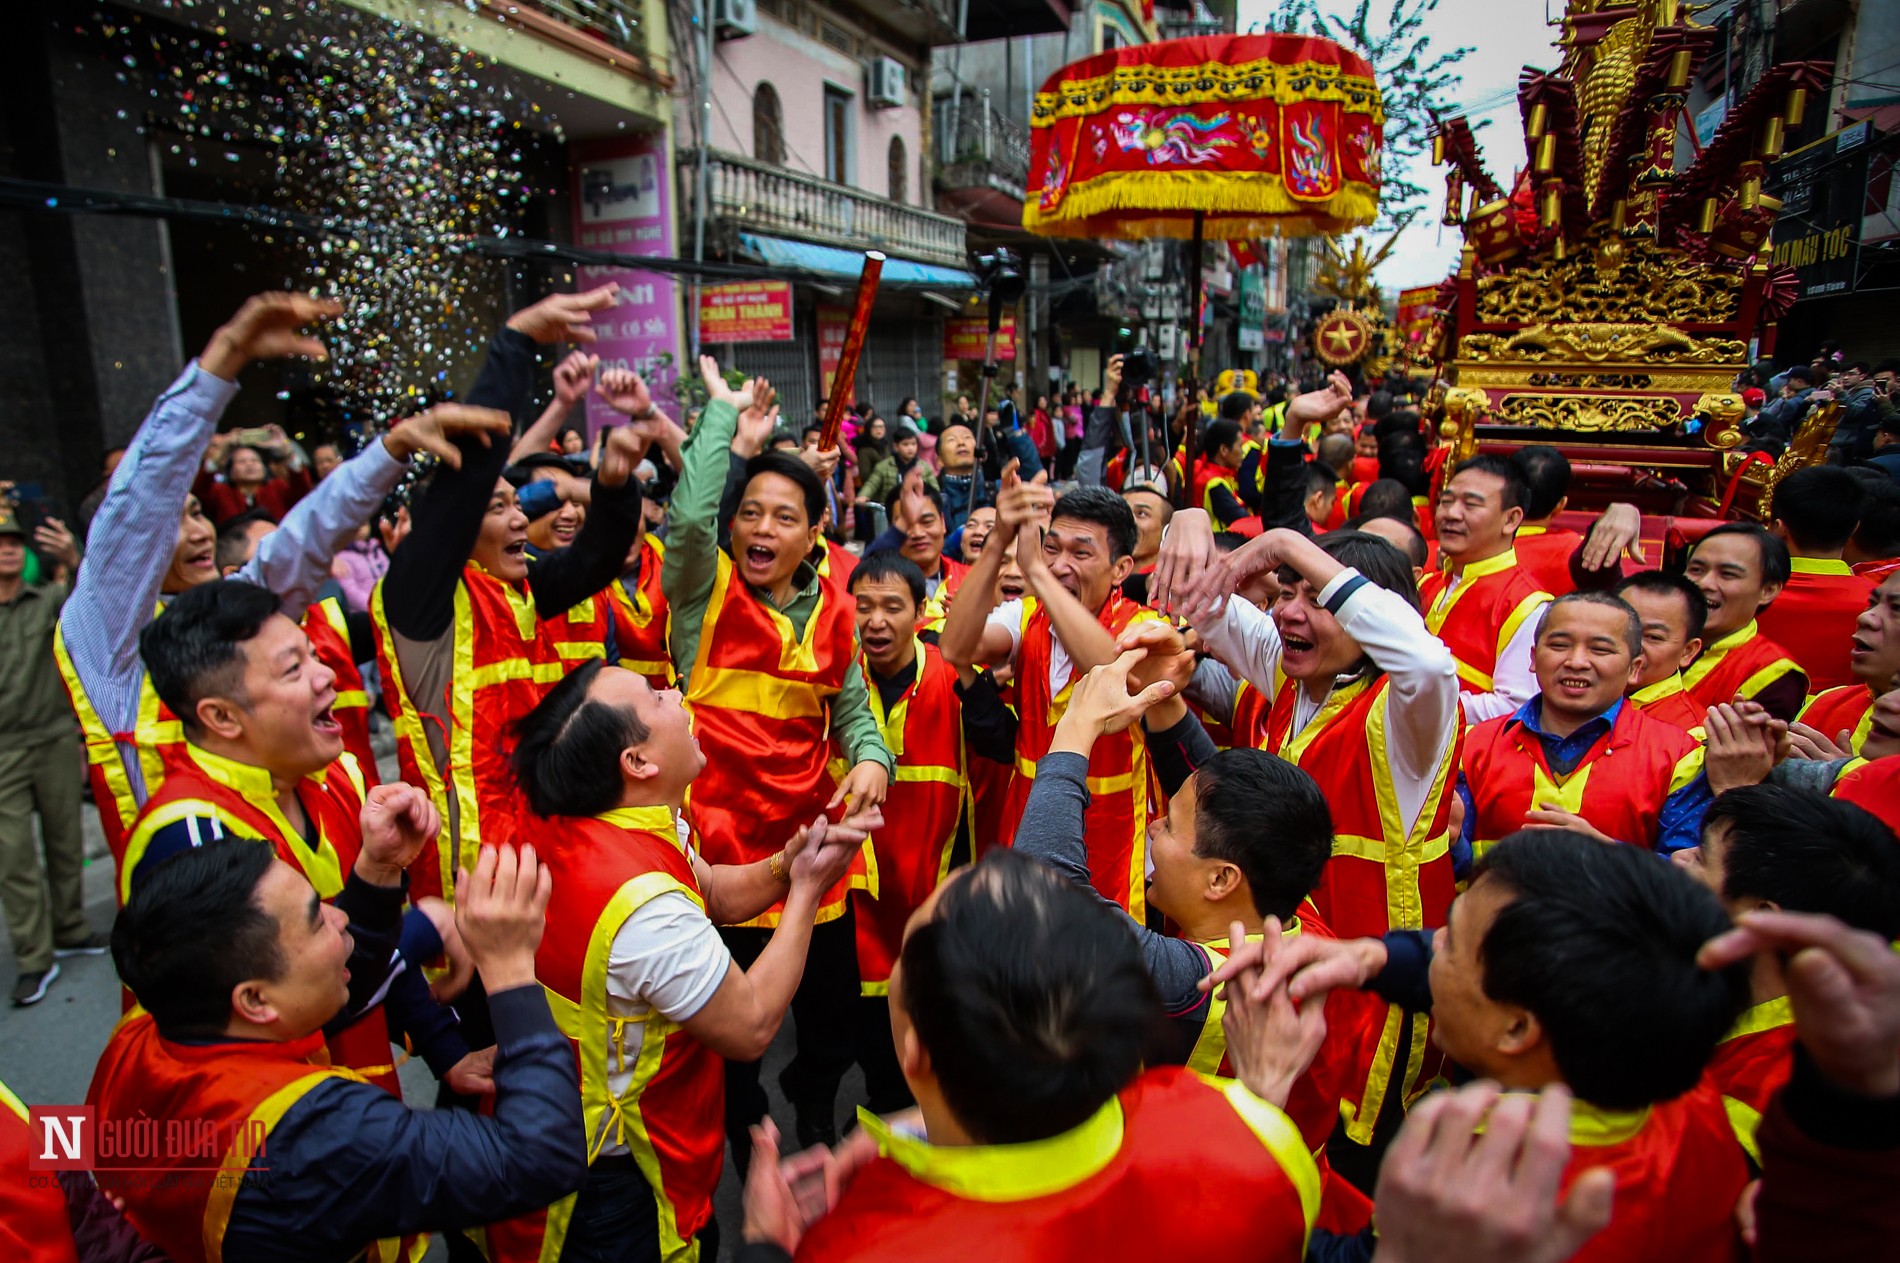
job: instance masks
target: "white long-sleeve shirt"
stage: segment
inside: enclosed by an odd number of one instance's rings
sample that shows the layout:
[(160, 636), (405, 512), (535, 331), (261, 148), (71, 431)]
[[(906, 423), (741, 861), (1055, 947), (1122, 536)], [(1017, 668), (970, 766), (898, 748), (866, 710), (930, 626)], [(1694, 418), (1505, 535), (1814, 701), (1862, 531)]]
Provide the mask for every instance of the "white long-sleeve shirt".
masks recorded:
[[(1473, 725), (1489, 719), (1513, 714), (1541, 691), (1533, 670), (1532, 655), (1543, 608), (1549, 603), (1547, 597), (1544, 604), (1538, 606), (1521, 623), (1500, 652), (1492, 672), (1492, 691), (1483, 693), (1471, 692), (1462, 694), (1461, 699), (1467, 723)], [(1449, 602), (1465, 580), (1461, 572), (1453, 574), (1449, 584), (1437, 598), (1440, 603)]]
[[(153, 616), (163, 579), (171, 564), (180, 521), (202, 455), (238, 386), (203, 370), (195, 360), (158, 399), (128, 446), (88, 532), (86, 555), (59, 621), (65, 646), (88, 699), (110, 732), (130, 735), (136, 727), (144, 669), (139, 656), (139, 635)], [(378, 442), (338, 468), (295, 505), (237, 575), (279, 594), (287, 616), (298, 620), (329, 575), (331, 562), (401, 479), (407, 467)], [(146, 795), (137, 754), (129, 740), (118, 747), (133, 791), (141, 803)]]
[[(1408, 832), (1413, 828), (1457, 733), (1459, 698), (1456, 665), (1450, 650), (1427, 629), (1420, 613), (1402, 597), (1366, 580), (1351, 591), (1333, 612), (1343, 628), (1388, 677), (1387, 755), (1398, 803)], [(1272, 696), (1283, 647), (1274, 619), (1247, 601), (1230, 599), (1224, 612), (1196, 625), (1211, 653), (1268, 697)], [(1299, 732), (1322, 709), (1327, 697), (1314, 701), (1303, 686), (1296, 691), (1292, 731)], [(1319, 592), (1318, 602), (1331, 610), (1339, 593), (1361, 575), (1347, 567)]]

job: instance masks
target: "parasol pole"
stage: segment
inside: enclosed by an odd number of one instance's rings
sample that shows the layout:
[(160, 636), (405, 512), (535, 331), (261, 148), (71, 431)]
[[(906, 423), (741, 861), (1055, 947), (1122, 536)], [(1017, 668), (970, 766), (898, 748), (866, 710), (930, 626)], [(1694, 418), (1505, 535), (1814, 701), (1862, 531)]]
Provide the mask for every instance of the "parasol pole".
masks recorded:
[(878, 286), (885, 255), (876, 251), (866, 251), (852, 316), (847, 330), (839, 362), (829, 389), (818, 450), (827, 451), (836, 450), (846, 405), (842, 387), (854, 382)]
[[(1189, 392), (1199, 385), (1200, 357), (1202, 332), (1201, 309), (1204, 282), (1202, 259), (1204, 244), (1204, 212), (1196, 209), (1193, 213), (1191, 243), (1188, 262), (1190, 285), (1189, 330)], [(1198, 405), (1191, 408), (1187, 428), (1182, 485), (1178, 493), (1179, 507), (1194, 507), (1191, 502), (1200, 437), (1201, 415)]]
[(988, 326), (984, 361), (977, 414), (977, 466), (971, 479), (965, 513), (966, 521), (977, 506), (978, 494), (982, 481), (982, 470), (985, 451), (993, 441), (988, 434), (989, 428), (986, 422), (987, 406), (993, 383), (999, 372), (996, 348), (1000, 325), (1001, 307), (1001, 296), (993, 290), (989, 299)]

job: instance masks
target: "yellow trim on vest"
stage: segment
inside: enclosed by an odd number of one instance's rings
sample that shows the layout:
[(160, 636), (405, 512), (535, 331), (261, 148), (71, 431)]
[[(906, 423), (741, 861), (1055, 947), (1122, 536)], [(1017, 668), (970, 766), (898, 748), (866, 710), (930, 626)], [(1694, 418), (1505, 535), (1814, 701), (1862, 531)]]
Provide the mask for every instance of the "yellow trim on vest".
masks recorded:
[[(1833, 686), (1807, 698), (1797, 716), (1797, 721), (1814, 726), (1814, 720), (1810, 718), (1810, 712), (1822, 702), (1843, 691), (1851, 691), (1865, 698), (1868, 703), (1850, 736), (1850, 749), (1857, 754), (1871, 730), (1875, 694), (1865, 686), (1860, 684)], [(1831, 739), (1836, 734), (1828, 731), (1825, 735)]]
[(1761, 1120), (1761, 1114), (1745, 1102), (1737, 1098), (1725, 1095), (1721, 1098), (1724, 1110), (1736, 1139), (1758, 1170), (1761, 1164), (1757, 1134)]
[[(1218, 1076), (1226, 1054), (1226, 1046), (1223, 1022), (1225, 1006), (1221, 988), (1210, 993), (1207, 1012), (1200, 1032), (1185, 1064), (1187, 1068), (1205, 1076)], [(1224, 938), (1197, 944), (1209, 958), (1210, 973), (1225, 963), (1231, 942)], [(1282, 931), (1283, 939), (1298, 937), (1302, 928), (1296, 916), (1290, 919)], [(1262, 942), (1263, 934), (1248, 934), (1246, 942)]]
[(1679, 671), (1650, 685), (1643, 687), (1628, 695), (1629, 699), (1639, 709), (1643, 709), (1674, 695), (1688, 693), (1681, 672)]
[(440, 819), (440, 829), (434, 843), (445, 900), (453, 905), (456, 872), (454, 847), (459, 821), (453, 827), (446, 787), (422, 722), (421, 714), (402, 676), (398, 646), (384, 609), (384, 583), (380, 578), (372, 589), (369, 613), (383, 653), (379, 654), (379, 666), (388, 665), (383, 689), (398, 698), (392, 720), (398, 739), (408, 745), (415, 765), (424, 783), (421, 787), (434, 805)]
[[(121, 828), (128, 830), (141, 804), (131, 785), (124, 759), (110, 729), (98, 715), (85, 690), (65, 643), (63, 623), (56, 624), (54, 642), (55, 660), (80, 723), (87, 761), (92, 766), (100, 768), (108, 791), (117, 809)], [(141, 674), (141, 697), (150, 690), (149, 677)]]
[(1595, 1106), (1581, 1099), (1573, 1099), (1570, 1123), (1570, 1140), (1573, 1145), (1598, 1147), (1622, 1144), (1635, 1136), (1648, 1124), (1653, 1108), (1647, 1107), (1634, 1111), (1612, 1111)]
[(1790, 998), (1784, 995), (1752, 1006), (1743, 1013), (1732, 1028), (1723, 1038), (1723, 1042), (1788, 1026), (1794, 1022)]
[(1514, 546), (1493, 557), (1471, 562), (1464, 566), (1434, 601), (1425, 616), (1428, 628), (1435, 635), (1439, 633), (1449, 615), (1466, 593), (1470, 591), (1477, 580), (1514, 568), (1517, 564)]
[[(1730, 652), (1758, 635), (1757, 623), (1752, 619), (1745, 626), (1706, 649), (1683, 673), (1684, 683), (1693, 688), (1715, 670)], [(1779, 679), (1801, 669), (1793, 660), (1784, 657), (1777, 659), (1750, 675), (1736, 691), (1745, 698), (1751, 698)]]
[[(556, 680), (563, 678), (567, 668), (567, 660), (580, 659), (606, 658), (606, 647), (602, 642), (586, 641), (581, 642), (562, 641), (553, 643), (553, 649), (562, 660), (562, 672), (551, 677)], [(541, 672), (538, 668), (535, 677), (538, 681), (542, 680)]]
[(1240, 1081), (1228, 1083), (1223, 1095), (1241, 1119), (1259, 1139), (1296, 1189), (1302, 1208), (1307, 1240), (1316, 1222), (1321, 1202), (1321, 1180), (1315, 1160), (1295, 1125), (1282, 1109), (1257, 1096)]
[(0, 1104), (3, 1104), (24, 1122), (28, 1119), (28, 1108), (21, 1100), (4, 1082), (0, 1082)]
[[(1132, 772), (1111, 777), (1090, 777), (1085, 780), (1091, 795), (1120, 793), (1134, 789), (1143, 778), (1141, 773)], [(1036, 776), (1036, 762), (1018, 753), (1017, 760), (1017, 770), (1019, 774), (1032, 779)]]
[[(1342, 688), (1333, 688), (1318, 710), (1298, 732), (1290, 734), (1279, 753), (1282, 758), (1297, 765), (1305, 751), (1343, 708), (1356, 699), (1370, 687), (1372, 681), (1359, 679)], [(1296, 682), (1291, 686), (1297, 689), (1303, 687)]]
[[(220, 1173), (214, 1177), (202, 1224), (202, 1239), (206, 1263), (222, 1263), (222, 1243), (239, 1189), (244, 1181), (243, 1173), (256, 1156), (238, 1147), (256, 1132), (253, 1126), (245, 1125), (238, 1129), (237, 1138), (220, 1163)], [(313, 1067), (313, 1072), (289, 1083), (266, 1098), (248, 1116), (247, 1124), (261, 1124), (266, 1136), (288, 1110), (319, 1084), (334, 1078), (343, 1078), (366, 1083), (361, 1075), (341, 1067)]]
[(1791, 574), (1844, 576), (1853, 574), (1852, 566), (1843, 560), (1790, 556)]
[(601, 822), (627, 830), (648, 832), (664, 837), (678, 845), (677, 816), (670, 807), (664, 804), (612, 808), (593, 817)]
[(690, 690), (694, 704), (751, 714), (770, 719), (816, 719), (825, 716), (830, 692), (820, 686), (759, 671), (703, 666), (695, 669)]
[(1506, 618), (1500, 630), (1497, 642), (1497, 654), (1501, 659), (1505, 650), (1526, 621), (1534, 614), (1538, 612), (1553, 599), (1548, 593), (1538, 591), (1524, 598)]
[[(453, 891), (462, 868), (475, 869), (482, 840), (479, 798), (473, 771), (473, 740), (476, 669), (474, 665), (474, 618), (472, 598), (465, 575), (456, 586), (453, 625), (453, 664), (449, 690), (449, 728), (445, 742), (449, 757), (448, 780), (456, 797), (455, 825), (451, 861), (440, 876), (446, 899), (453, 905)], [(449, 834), (448, 817), (444, 818), (443, 834)]]
[(1683, 789), (1704, 772), (1705, 756), (1705, 747), (1698, 745), (1676, 762), (1673, 769), (1668, 793), (1672, 795)]
[(1013, 1144), (958, 1146), (938, 1146), (890, 1128), (885, 1122), (861, 1107), (858, 1115), (861, 1126), (877, 1141), (879, 1152), (920, 1182), (968, 1200), (995, 1203), (1011, 1203), (1043, 1197), (1072, 1188), (1105, 1169), (1120, 1151), (1124, 1137), (1124, 1115), (1119, 1098), (1112, 1097), (1090, 1118), (1069, 1131), (1042, 1140)]

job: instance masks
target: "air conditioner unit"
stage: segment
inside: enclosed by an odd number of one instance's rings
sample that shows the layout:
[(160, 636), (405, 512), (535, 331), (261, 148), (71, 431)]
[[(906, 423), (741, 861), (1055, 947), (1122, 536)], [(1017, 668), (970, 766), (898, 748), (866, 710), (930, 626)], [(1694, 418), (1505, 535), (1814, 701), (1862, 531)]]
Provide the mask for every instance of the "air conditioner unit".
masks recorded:
[(868, 100), (872, 107), (901, 107), (907, 103), (905, 68), (901, 63), (889, 57), (879, 56), (870, 61)]
[(722, 39), (743, 37), (757, 33), (758, 23), (756, 0), (714, 0), (713, 11), (715, 34)]

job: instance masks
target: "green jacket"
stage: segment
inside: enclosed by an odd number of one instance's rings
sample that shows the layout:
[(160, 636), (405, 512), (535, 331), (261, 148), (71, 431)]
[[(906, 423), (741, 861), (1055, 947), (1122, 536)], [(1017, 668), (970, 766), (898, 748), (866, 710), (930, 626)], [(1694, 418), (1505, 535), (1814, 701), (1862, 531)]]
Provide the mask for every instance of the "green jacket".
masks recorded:
[[(687, 690), (716, 578), (721, 523), (717, 520), (730, 465), (729, 449), (736, 431), (737, 411), (728, 403), (715, 401), (706, 407), (681, 450), (683, 468), (671, 498), (661, 583), (670, 608), (669, 646), (683, 692)], [(875, 761), (892, 773), (895, 761), (882, 740), (869, 703), (862, 671), (848, 669), (842, 690), (829, 702), (831, 727), (849, 763)], [(796, 577), (797, 591), (781, 610), (796, 634), (802, 636), (816, 607), (821, 581), (814, 568), (804, 563)], [(770, 604), (770, 595), (746, 585), (751, 598)]]
[[(866, 480), (857, 490), (857, 495), (864, 499), (890, 508), (902, 484), (904, 473), (899, 471), (898, 462), (893, 458), (878, 464)], [(939, 486), (935, 473), (924, 463), (924, 480), (927, 486), (935, 489)], [(920, 459), (912, 464), (922, 463)]]
[(14, 599), (0, 604), (0, 717), (0, 749), (23, 749), (76, 733), (78, 725), (58, 672), (53, 646), (55, 628), (68, 591), (64, 584), (23, 585)]

